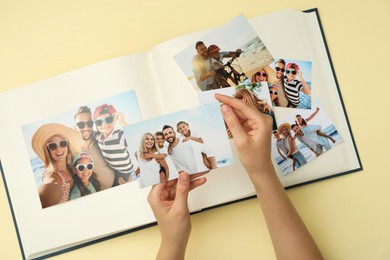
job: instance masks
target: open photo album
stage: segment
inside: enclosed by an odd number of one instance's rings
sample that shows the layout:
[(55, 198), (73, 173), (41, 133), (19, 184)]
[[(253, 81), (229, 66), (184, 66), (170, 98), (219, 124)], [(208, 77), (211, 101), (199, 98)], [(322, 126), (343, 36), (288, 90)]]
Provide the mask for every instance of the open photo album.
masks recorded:
[[(247, 175), (236, 154), (233, 135), (224, 123), (215, 94), (220, 93), (240, 99), (251, 107), (273, 118), (272, 156), (277, 174), (284, 187), (289, 188), (361, 170), (362, 169), (316, 8), (305, 12), (290, 9), (249, 19), (239, 15), (219, 27), (179, 37), (160, 44), (148, 52), (123, 56), (81, 68), (0, 94), (0, 111), (4, 127), (0, 128), (0, 149), (1, 171), (15, 224), (23, 259), (44, 258), (153, 225), (155, 219), (146, 199), (152, 185), (175, 179), (183, 171), (192, 174), (206, 174), (207, 183), (192, 192), (189, 197), (190, 212), (197, 212), (255, 196), (255, 192)], [(77, 213), (78, 222), (64, 221)], [(280, 31), (288, 23), (289, 30)]]

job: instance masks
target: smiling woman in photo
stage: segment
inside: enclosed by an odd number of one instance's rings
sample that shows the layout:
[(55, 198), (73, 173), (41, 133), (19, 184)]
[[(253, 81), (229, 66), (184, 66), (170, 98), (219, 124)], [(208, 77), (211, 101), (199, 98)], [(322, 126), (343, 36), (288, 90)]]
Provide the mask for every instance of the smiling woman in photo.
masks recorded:
[(267, 101), (263, 99), (259, 99), (253, 92), (247, 89), (243, 88), (240, 89), (235, 92), (234, 97), (241, 100), (247, 104), (251, 107), (257, 109), (259, 112), (270, 115), (273, 119), (273, 130), (276, 130), (277, 128), (275, 117), (272, 108), (267, 102)]
[(264, 82), (268, 82), (268, 75), (265, 69), (262, 69), (256, 72), (256, 73), (252, 75), (251, 79), (251, 83)]
[(72, 159), (74, 155), (81, 150), (82, 139), (80, 133), (75, 130), (60, 124), (50, 123), (42, 126), (36, 131), (32, 139), (32, 147), (34, 151), (43, 162), (44, 163), (45, 171), (42, 178), (42, 183), (38, 188), (42, 208), (44, 208), (61, 203), (65, 202), (69, 200), (70, 191), (73, 185), (72, 171), (73, 173)]
[[(165, 155), (161, 154), (157, 151), (156, 142), (154, 135), (150, 133), (144, 133), (141, 139), (139, 150), (135, 152), (135, 157), (138, 159), (139, 169), (135, 172), (140, 175), (140, 179), (141, 187), (145, 187), (159, 183), (167, 181), (169, 176), (169, 168), (165, 160)], [(163, 167), (164, 171), (161, 170)]]

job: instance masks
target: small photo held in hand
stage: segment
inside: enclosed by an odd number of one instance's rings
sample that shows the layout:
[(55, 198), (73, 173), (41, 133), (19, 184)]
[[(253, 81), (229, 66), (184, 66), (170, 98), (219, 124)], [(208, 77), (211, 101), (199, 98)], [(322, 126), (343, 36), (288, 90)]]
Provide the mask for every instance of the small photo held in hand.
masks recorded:
[(273, 131), (273, 136), (272, 155), (284, 177), (327, 152), (343, 141), (340, 135), (317, 99), (313, 105), (313, 110), (301, 110), (300, 114), (292, 113), (288, 117), (281, 121), (282, 123), (278, 125), (278, 129)]
[(144, 121), (133, 125), (129, 125), (124, 128), (125, 136), (128, 141), (131, 155), (134, 156), (135, 174), (141, 188), (178, 178), (179, 174), (184, 171), (190, 174), (204, 174), (213, 169), (224, 167), (233, 163), (233, 157), (220, 110), (219, 104), (214, 102), (191, 109)]
[[(273, 130), (277, 130), (277, 126), (275, 118), (271, 100), (268, 86), (266, 82), (259, 82), (257, 83), (249, 83), (240, 85), (235, 87), (233, 93), (231, 94), (233, 97), (241, 100), (253, 108), (264, 114), (269, 115), (273, 120)], [(227, 127), (227, 131), (229, 138), (233, 138), (233, 137), (229, 129)]]
[(301, 109), (311, 109), (312, 73), (312, 62), (308, 61), (294, 60), (281, 58), (276, 60), (273, 64), (262, 69), (266, 71), (267, 79), (266, 79), (272, 92), (271, 97), (274, 106)]

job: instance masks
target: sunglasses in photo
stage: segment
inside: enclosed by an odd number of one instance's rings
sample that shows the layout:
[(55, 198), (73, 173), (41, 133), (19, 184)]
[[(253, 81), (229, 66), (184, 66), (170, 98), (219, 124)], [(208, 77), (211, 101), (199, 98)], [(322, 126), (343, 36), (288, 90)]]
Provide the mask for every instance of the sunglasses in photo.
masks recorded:
[(292, 73), (290, 74), (295, 75), (297, 74), (297, 71), (295, 70), (286, 70), (286, 73), (288, 74)]
[(92, 128), (93, 124), (93, 122), (94, 121), (90, 120), (86, 122), (83, 122), (81, 121), (77, 123), (77, 125), (79, 129), (83, 129), (87, 126), (88, 128)]
[(85, 169), (92, 170), (94, 168), (94, 164), (93, 163), (89, 163), (87, 164), (78, 164), (75, 166), (76, 168), (79, 172), (83, 172)]
[(112, 115), (108, 116), (107, 117), (96, 120), (95, 121), (96, 126), (100, 126), (104, 123), (108, 124), (112, 124), (114, 120), (114, 116)]
[(47, 144), (47, 148), (52, 151), (56, 150), (58, 146), (59, 147), (66, 148), (68, 145), (68, 140), (66, 139), (61, 140), (60, 142), (56, 143), (55, 142), (51, 142)]
[(258, 72), (254, 75), (259, 76), (267, 77), (267, 74), (266, 73), (262, 73)]
[(278, 95), (278, 93), (279, 92), (275, 91), (270, 90), (269, 93), (271, 94)]
[(280, 70), (283, 74), (285, 71), (285, 69), (284, 68), (276, 67), (275, 68), (275, 69), (278, 73)]

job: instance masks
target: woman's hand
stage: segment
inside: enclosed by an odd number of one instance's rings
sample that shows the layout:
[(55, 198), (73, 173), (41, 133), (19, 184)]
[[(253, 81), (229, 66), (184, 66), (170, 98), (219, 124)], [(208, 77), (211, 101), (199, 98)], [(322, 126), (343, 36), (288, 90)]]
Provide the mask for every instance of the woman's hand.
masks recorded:
[[(272, 121), (271, 117), (258, 112), (244, 103), (243, 101), (226, 96), (217, 94), (216, 99), (223, 103), (221, 110), (226, 123), (234, 135), (234, 140), (240, 160), (247, 171), (253, 183), (274, 246), (277, 259), (323, 259), (319, 250), (296, 210), (287, 196), (276, 174), (270, 159), (271, 153), (271, 139)], [(290, 152), (286, 154), (289, 156)]]
[(250, 175), (266, 167), (272, 167), (271, 156), (270, 152), (271, 148), (272, 118), (268, 115), (263, 114), (251, 107), (241, 100), (220, 94), (216, 94), (215, 96), (217, 100), (223, 103), (221, 109), (224, 119), (234, 138), (234, 142), (236, 146), (240, 160), (248, 173)]
[(191, 230), (191, 224), (187, 201), (189, 191), (197, 187), (203, 185), (206, 181), (205, 177), (191, 180), (199, 175), (190, 175), (184, 172), (182, 172), (177, 180), (173, 180), (155, 185), (149, 194), (148, 201), (152, 209), (160, 228), (162, 239), (157, 259), (184, 259), (185, 251), (188, 240)]

